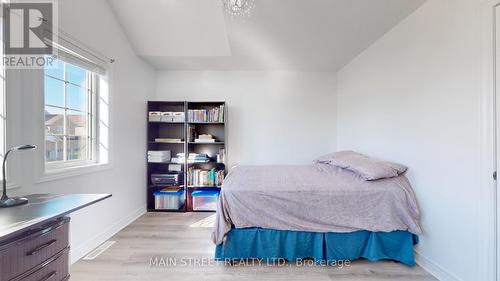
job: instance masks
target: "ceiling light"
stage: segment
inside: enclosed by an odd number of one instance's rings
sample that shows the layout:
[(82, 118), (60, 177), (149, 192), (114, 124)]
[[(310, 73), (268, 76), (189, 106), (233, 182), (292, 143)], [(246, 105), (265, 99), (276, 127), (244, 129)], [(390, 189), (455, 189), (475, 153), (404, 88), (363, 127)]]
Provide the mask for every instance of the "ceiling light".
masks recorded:
[(254, 8), (255, 4), (254, 5), (254, 0), (222, 0), (224, 8), (228, 14), (229, 13), (232, 16), (248, 16), (250, 15), (250, 11)]

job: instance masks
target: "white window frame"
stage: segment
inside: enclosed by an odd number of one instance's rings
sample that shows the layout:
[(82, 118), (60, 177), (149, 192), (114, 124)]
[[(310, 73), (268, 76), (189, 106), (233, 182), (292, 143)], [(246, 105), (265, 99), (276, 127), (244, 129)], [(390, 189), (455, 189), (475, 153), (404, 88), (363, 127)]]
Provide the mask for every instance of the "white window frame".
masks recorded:
[[(93, 140), (91, 141), (92, 147), (91, 146), (92, 156), (90, 160), (74, 160), (62, 161), (46, 162), (45, 157), (45, 122), (43, 122), (43, 158), (44, 172), (39, 178), (37, 182), (44, 182), (82, 174), (110, 169), (111, 168), (110, 157), (111, 152), (109, 148), (109, 120), (109, 104), (109, 74), (107, 71), (105, 75), (88, 70), (93, 78), (87, 83), (94, 83), (94, 87), (95, 91), (92, 95), (92, 105), (94, 110), (92, 121), (89, 126), (92, 131)], [(103, 157), (103, 152), (101, 148), (104, 145), (107, 154)], [(101, 109), (104, 104), (106, 111), (101, 113)], [(100, 138), (103, 132), (107, 136), (103, 139)], [(41, 112), (45, 112), (45, 100), (42, 105), (44, 108)], [(43, 74), (43, 81), (45, 81), (45, 71)], [(45, 86), (43, 92), (45, 98)], [(74, 65), (76, 64), (68, 63)]]
[[(86, 166), (98, 163), (99, 161), (99, 154), (97, 150), (97, 145), (98, 137), (96, 128), (99, 117), (99, 111), (97, 105), (97, 101), (99, 94), (99, 86), (98, 88), (99, 75), (95, 73), (85, 69), (87, 73), (86, 82), (87, 108), (86, 112), (73, 109), (68, 107), (67, 102), (67, 88), (68, 84), (79, 86), (67, 80), (66, 75), (66, 64), (72, 64), (61, 60), (64, 64), (63, 79), (57, 78), (44, 73), (44, 82), (47, 77), (64, 83), (64, 106), (55, 106), (44, 102), (44, 106), (47, 106), (60, 109), (64, 111), (63, 123), (64, 131), (62, 135), (64, 148), (63, 149), (63, 160), (50, 162), (47, 162), (44, 156), (45, 166), (45, 169), (49, 171), (55, 171), (68, 168)], [(87, 140), (86, 140), (88, 149), (86, 159), (71, 160), (67, 160), (67, 144), (68, 130), (66, 114), (68, 110), (75, 111), (84, 112), (89, 119), (88, 125)], [(46, 151), (44, 146), (44, 155)]]

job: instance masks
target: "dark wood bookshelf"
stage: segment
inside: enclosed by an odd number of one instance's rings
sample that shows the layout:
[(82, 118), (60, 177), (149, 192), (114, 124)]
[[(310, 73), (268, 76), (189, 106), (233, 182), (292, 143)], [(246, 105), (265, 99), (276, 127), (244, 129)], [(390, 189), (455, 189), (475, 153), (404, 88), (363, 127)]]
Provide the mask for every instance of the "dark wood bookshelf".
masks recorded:
[[(151, 163), (147, 162), (147, 210), (150, 212), (193, 212), (193, 207), (192, 192), (199, 190), (220, 190), (219, 186), (197, 186), (191, 185), (187, 186), (187, 172), (190, 167), (196, 167), (197, 169), (208, 170), (215, 168), (218, 170), (223, 170), (226, 175), (227, 172), (226, 165), (216, 161), (216, 156), (222, 147), (225, 153), (225, 160), (227, 163), (226, 135), (227, 109), (225, 102), (200, 101), (193, 102), (189, 101), (149, 101), (147, 106), (148, 110), (147, 123), (148, 127), (147, 134), (147, 151), (162, 150), (169, 150), (172, 157), (176, 157), (178, 153), (184, 153), (185, 156), (184, 163), (165, 162), (155, 163)], [(178, 210), (159, 210), (155, 209), (155, 199), (153, 193), (160, 190), (166, 186), (155, 186), (151, 181), (151, 174), (157, 174), (168, 173), (168, 169), (169, 165), (181, 165), (182, 169), (179, 178), (179, 184), (184, 191), (184, 196), (185, 204)], [(190, 120), (188, 114), (189, 110), (208, 110), (222, 105), (224, 105), (224, 122), (194, 122)], [(153, 111), (166, 112), (184, 112), (185, 117), (183, 122), (160, 121), (149, 121), (149, 112)], [(208, 143), (195, 142), (189, 139), (188, 132), (190, 126), (194, 126), (194, 130), (199, 134), (211, 134), (217, 141)], [(211, 162), (187, 163), (187, 158), (190, 153), (204, 153), (208, 154)], [(173, 138), (182, 139), (182, 142), (156, 142), (155, 138)]]

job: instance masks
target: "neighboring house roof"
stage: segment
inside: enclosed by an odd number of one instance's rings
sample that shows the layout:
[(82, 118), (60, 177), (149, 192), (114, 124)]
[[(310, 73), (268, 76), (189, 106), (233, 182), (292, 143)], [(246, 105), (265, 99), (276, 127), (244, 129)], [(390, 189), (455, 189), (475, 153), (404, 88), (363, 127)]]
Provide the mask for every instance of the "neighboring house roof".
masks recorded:
[[(84, 115), (67, 115), (68, 120), (72, 123), (73, 127), (82, 127), (86, 126), (86, 121), (87, 123), (86, 116)], [(46, 116), (50, 116), (52, 115), (52, 117), (47, 118), (47, 121), (45, 122), (46, 126), (51, 126), (58, 125), (60, 121), (61, 123), (63, 118), (63, 116), (61, 115), (46, 114)]]
[[(80, 128), (86, 127), (87, 120), (85, 115), (67, 115), (67, 119), (70, 123), (68, 128), (75, 128), (76, 131)], [(45, 126), (48, 127), (62, 126), (63, 122), (63, 115), (55, 114), (51, 114), (46, 111), (45, 113), (46, 119)], [(62, 140), (61, 136), (50, 135), (46, 135), (45, 140), (51, 142), (57, 142)], [(75, 131), (76, 135), (79, 133)]]

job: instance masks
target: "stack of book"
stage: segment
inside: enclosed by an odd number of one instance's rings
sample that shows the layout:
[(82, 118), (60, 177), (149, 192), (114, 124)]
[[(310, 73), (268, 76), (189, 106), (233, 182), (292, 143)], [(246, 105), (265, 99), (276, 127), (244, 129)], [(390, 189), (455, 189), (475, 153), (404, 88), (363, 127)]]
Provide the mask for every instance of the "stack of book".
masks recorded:
[(184, 153), (178, 153), (177, 152), (176, 157), (172, 157), (171, 160), (172, 163), (183, 164), (184, 162)]
[[(205, 163), (210, 162), (210, 159), (207, 154), (201, 153), (189, 153), (187, 161), (187, 163), (193, 164), (191, 163)], [(176, 163), (184, 163), (185, 155), (184, 153), (178, 153), (177, 156), (178, 157), (172, 158), (172, 161), (176, 161)]]
[(216, 170), (213, 167), (210, 171), (199, 169), (193, 169), (192, 167), (188, 169), (187, 181), (188, 179), (188, 185), (193, 186), (219, 187), (221, 186), (224, 179), (224, 170)]
[(202, 134), (197, 137), (199, 138), (194, 139), (194, 142), (197, 143), (215, 143), (216, 140), (214, 139), (212, 135), (208, 134)]
[(201, 153), (189, 153), (188, 160), (187, 162), (190, 163), (205, 163), (210, 162), (210, 159), (207, 154)]
[(148, 162), (151, 163), (162, 163), (169, 162), (171, 157), (170, 153), (171, 152), (167, 150), (165, 151), (148, 151)]
[(170, 161), (170, 150), (157, 151), (153, 151), (152, 150), (148, 151), (148, 163), (165, 163)]
[(212, 122), (215, 123), (224, 122), (224, 105), (220, 105), (219, 107), (215, 107), (211, 109), (198, 109), (188, 110), (188, 118), (189, 122), (193, 122), (208, 123)]

